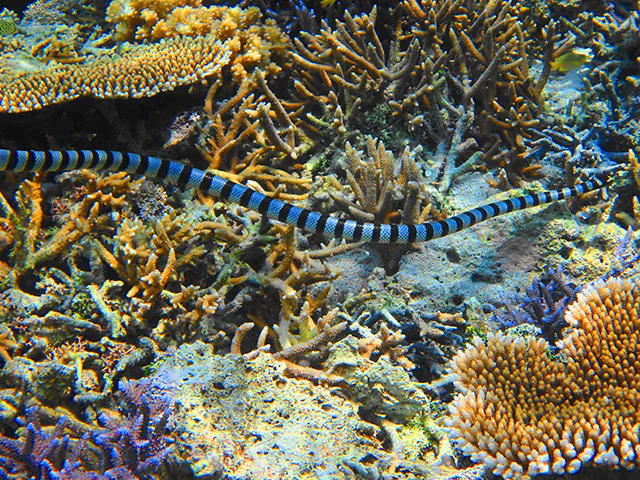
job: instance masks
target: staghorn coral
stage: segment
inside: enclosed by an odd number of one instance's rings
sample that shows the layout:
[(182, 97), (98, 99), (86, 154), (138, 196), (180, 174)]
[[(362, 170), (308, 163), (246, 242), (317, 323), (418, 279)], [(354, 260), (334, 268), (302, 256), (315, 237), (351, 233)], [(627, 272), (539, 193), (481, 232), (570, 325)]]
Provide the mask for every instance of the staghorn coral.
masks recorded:
[(67, 250), (73, 244), (90, 233), (105, 229), (110, 217), (103, 210), (117, 211), (124, 206), (125, 195), (139, 187), (140, 181), (131, 181), (127, 175), (118, 174), (105, 176), (84, 173), (86, 183), (71, 196), (66, 198), (64, 205), (59, 211), (63, 224), (52, 233), (43, 227), (43, 202), (42, 185), (36, 181), (25, 180), (20, 186), (15, 196), (16, 202), (15, 209), (0, 193), (0, 208), (4, 214), (0, 222), (9, 233), (11, 248), (10, 258), (13, 264), (9, 277), (10, 284), (16, 288), (21, 276), (56, 258)]
[[(261, 180), (260, 174), (268, 174), (268, 167), (259, 164), (275, 159), (280, 160), (289, 158), (295, 160), (313, 145), (310, 139), (301, 133), (299, 122), (300, 109), (293, 111), (289, 104), (285, 107), (268, 85), (263, 73), (259, 70), (255, 70), (251, 77), (245, 78), (234, 95), (220, 103), (217, 109), (213, 109), (214, 98), (222, 83), (221, 79), (214, 82), (207, 94), (204, 109), (208, 122), (203, 126), (197, 147), (208, 162), (211, 169), (223, 168), (226, 172), (237, 174), (236, 181), (247, 179)], [(281, 171), (280, 175), (284, 184), (303, 185), (307, 180), (293, 178), (288, 180), (287, 175)]]
[(36, 59), (26, 60), (16, 55), (7, 56), (0, 61), (0, 112), (16, 113), (39, 109), (49, 105), (69, 101), (82, 96), (91, 96), (97, 98), (135, 98), (152, 96), (160, 92), (172, 90), (179, 86), (202, 82), (211, 77), (220, 78), (229, 72), (236, 82), (240, 82), (255, 68), (263, 68), (266, 74), (276, 74), (282, 69), (271, 58), (286, 49), (288, 40), (275, 25), (259, 23), (259, 13), (254, 9), (243, 10), (233, 9), (235, 28), (224, 32), (222, 39), (218, 30), (212, 30), (209, 34), (192, 37), (181, 36), (168, 38), (149, 44), (126, 44), (114, 50), (101, 51), (93, 50), (74, 63), (51, 62), (45, 65)]
[[(292, 56), (300, 72), (294, 85), (299, 95), (308, 105), (308, 117), (314, 121), (314, 110), (320, 109), (326, 122), (333, 125), (340, 134), (346, 134), (346, 123), (351, 125), (367, 115), (360, 115), (358, 111), (370, 111), (372, 107), (386, 104), (388, 115), (402, 121), (405, 127), (436, 143), (451, 137), (457, 120), (471, 112), (476, 130), (465, 133), (475, 139), (476, 146), (495, 151), (502, 144), (509, 150), (522, 151), (522, 140), (530, 128), (538, 124), (537, 114), (547, 74), (535, 80), (529, 70), (529, 55), (535, 46), (534, 39), (526, 38), (530, 31), (525, 9), (512, 2), (459, 2), (452, 5), (447, 2), (406, 0), (396, 11), (398, 22), (388, 48), (380, 35), (381, 27), (376, 25), (377, 8), (368, 15), (352, 16), (346, 13), (344, 22), (337, 21), (334, 29), (324, 22), (319, 34), (313, 35), (303, 32), (300, 39), (293, 40), (297, 49)], [(553, 43), (558, 39), (550, 22), (538, 43), (546, 46), (545, 66), (572, 44), (570, 36), (556, 48)]]
[(199, 232), (193, 229), (191, 219), (188, 214), (178, 214), (172, 210), (150, 224), (138, 218), (123, 220), (118, 226), (112, 238), (94, 241), (95, 251), (103, 262), (117, 272), (121, 279), (133, 287), (126, 293), (128, 297), (140, 296), (146, 301), (150, 301), (167, 289), (168, 283), (177, 276), (179, 267), (193, 263), (194, 259), (204, 255), (205, 249), (202, 245), (192, 246)]
[[(368, 136), (365, 138), (367, 153), (357, 150), (347, 141), (345, 145), (346, 156), (342, 162), (346, 175), (346, 180), (353, 194), (353, 200), (345, 194), (346, 189), (336, 181), (331, 183), (338, 188), (337, 192), (329, 190), (328, 194), (336, 204), (329, 209), (346, 210), (351, 218), (366, 222), (416, 224), (424, 222), (433, 217), (434, 209), (430, 200), (422, 173), (416, 159), (421, 152), (421, 148), (411, 151), (407, 146), (397, 160), (381, 141)], [(381, 245), (372, 247), (377, 250), (387, 273), (397, 271), (399, 260), (411, 247), (406, 245), (386, 246)]]
[(561, 268), (556, 271), (550, 270), (546, 272), (543, 279), (535, 277), (523, 296), (521, 304), (514, 308), (508, 305), (504, 314), (494, 312), (494, 320), (506, 327), (511, 327), (527, 323), (543, 328), (547, 336), (554, 334), (559, 328), (565, 326), (563, 318), (567, 304), (575, 300), (575, 285), (566, 279)]
[[(120, 386), (125, 402), (131, 404), (131, 408), (123, 414), (113, 411), (101, 413), (99, 420), (101, 426), (78, 421), (70, 412), (60, 408), (54, 410), (31, 402), (18, 422), (24, 425), (18, 439), (0, 436), (0, 473), (7, 478), (25, 478), (24, 473), (35, 479), (56, 479), (60, 478), (102, 480), (167, 478), (167, 469), (164, 462), (173, 449), (172, 441), (166, 433), (167, 419), (172, 410), (173, 401), (170, 395), (158, 396), (152, 399), (146, 393), (146, 383), (123, 382)], [(54, 426), (42, 425), (46, 422), (55, 422)]]
[(632, 469), (638, 466), (638, 430), (640, 422), (638, 380), (637, 344), (640, 340), (640, 277), (600, 280), (586, 286), (578, 293), (575, 301), (567, 307), (566, 320), (571, 328), (557, 345), (560, 355), (550, 356), (549, 345), (545, 340), (502, 333), (489, 334), (486, 341), (476, 338), (470, 346), (453, 359), (451, 367), (459, 393), (451, 405), (447, 424), (464, 453), (492, 468), (495, 473), (506, 478), (522, 478), (542, 474), (572, 474), (587, 466)]
[[(315, 35), (301, 31), (301, 39), (293, 39), (297, 50), (291, 55), (298, 68), (300, 78), (295, 80), (293, 85), (300, 98), (309, 105), (308, 117), (313, 123), (330, 126), (341, 135), (347, 134), (347, 124), (353, 124), (356, 120), (363, 103), (368, 107), (379, 102), (384, 98), (383, 93), (391, 81), (399, 78), (414, 66), (415, 56), (407, 55), (403, 64), (403, 57), (387, 59), (379, 37), (374, 27), (378, 10), (374, 7), (370, 14), (364, 14), (354, 17), (346, 10), (344, 22), (336, 21), (336, 27), (334, 31), (323, 21), (321, 32)], [(316, 119), (314, 112), (318, 108), (322, 114), (322, 118)]]

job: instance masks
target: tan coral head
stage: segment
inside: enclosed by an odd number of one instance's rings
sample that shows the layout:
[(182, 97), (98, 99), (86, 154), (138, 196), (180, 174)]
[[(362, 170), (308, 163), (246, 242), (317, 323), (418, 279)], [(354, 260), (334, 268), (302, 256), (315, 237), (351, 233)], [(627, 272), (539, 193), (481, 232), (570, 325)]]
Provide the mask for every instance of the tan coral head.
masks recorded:
[(485, 342), (477, 337), (471, 345), (452, 360), (451, 367), (459, 393), (452, 402), (446, 423), (460, 448), (475, 461), (483, 462), (504, 478), (525, 478), (541, 474), (574, 474), (584, 466), (632, 470), (640, 465), (640, 309), (640, 277), (630, 279), (608, 278), (584, 287), (565, 314), (570, 329), (558, 344), (559, 352), (552, 357), (547, 341), (531, 337), (520, 337), (507, 333), (490, 334)]

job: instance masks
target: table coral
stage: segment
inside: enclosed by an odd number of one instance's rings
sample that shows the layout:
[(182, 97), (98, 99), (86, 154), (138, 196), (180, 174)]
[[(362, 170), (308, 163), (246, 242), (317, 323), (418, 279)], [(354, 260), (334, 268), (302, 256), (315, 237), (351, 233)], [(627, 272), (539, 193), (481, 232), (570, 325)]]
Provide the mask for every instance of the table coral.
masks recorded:
[(211, 77), (222, 77), (225, 72), (230, 72), (235, 80), (239, 82), (248, 75), (247, 71), (262, 67), (268, 75), (279, 72), (282, 67), (272, 62), (272, 53), (284, 50), (288, 44), (288, 38), (271, 22), (261, 23), (259, 11), (232, 9), (234, 14), (227, 12), (221, 20), (220, 28), (228, 14), (232, 16), (231, 24), (235, 29), (229, 27), (220, 31), (214, 29), (209, 34), (192, 37), (181, 36), (166, 38), (152, 44), (124, 44), (114, 51), (110, 50), (97, 53), (95, 49), (78, 62), (69, 64), (53, 62), (45, 65), (35, 59), (13, 58), (3, 58), (0, 62), (0, 112), (16, 113), (39, 109), (49, 105), (69, 101), (82, 96), (90, 96), (98, 98), (135, 98), (152, 96), (160, 92), (172, 90), (179, 86), (202, 82)]
[(447, 423), (463, 452), (493, 468), (493, 472), (506, 478), (522, 478), (542, 474), (572, 474), (587, 466), (633, 469), (640, 465), (640, 445), (637, 434), (640, 423), (639, 363), (637, 357), (637, 345), (640, 340), (640, 277), (627, 279), (613, 278), (597, 281), (583, 288), (577, 295), (576, 301), (568, 306), (565, 318), (571, 329), (557, 345), (560, 354), (551, 357), (549, 343), (543, 339), (516, 336), (510, 333), (489, 334), (486, 342), (477, 337), (470, 346), (453, 359), (451, 366), (456, 385), (460, 391), (451, 405)]

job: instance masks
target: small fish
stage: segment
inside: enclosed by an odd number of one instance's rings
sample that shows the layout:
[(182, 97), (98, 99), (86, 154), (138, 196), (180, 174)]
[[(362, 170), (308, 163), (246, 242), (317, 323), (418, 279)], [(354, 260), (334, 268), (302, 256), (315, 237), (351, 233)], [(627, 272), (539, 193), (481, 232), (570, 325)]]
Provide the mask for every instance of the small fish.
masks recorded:
[(337, 0), (321, 0), (320, 3), (322, 7), (328, 7), (333, 5), (336, 1)]
[(575, 47), (569, 52), (556, 58), (555, 60), (550, 63), (553, 70), (564, 72), (576, 69), (591, 61), (594, 57), (593, 51), (588, 48)]

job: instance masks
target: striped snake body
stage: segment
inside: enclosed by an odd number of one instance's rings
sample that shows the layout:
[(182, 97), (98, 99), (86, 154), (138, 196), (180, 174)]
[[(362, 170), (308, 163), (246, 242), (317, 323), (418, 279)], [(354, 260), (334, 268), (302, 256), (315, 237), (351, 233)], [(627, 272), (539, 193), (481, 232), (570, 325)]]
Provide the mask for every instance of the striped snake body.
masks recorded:
[(609, 181), (606, 175), (600, 173), (573, 187), (521, 196), (487, 204), (442, 220), (413, 225), (397, 224), (379, 224), (343, 219), (301, 208), (268, 196), (242, 185), (205, 171), (174, 161), (151, 156), (113, 151), (95, 150), (36, 151), (0, 149), (0, 171), (15, 172), (61, 172), (80, 169), (86, 169), (125, 172), (170, 182), (186, 189), (196, 188), (204, 193), (238, 204), (278, 221), (312, 232), (339, 239), (383, 243), (406, 243), (421, 242), (449, 235), (491, 218), (511, 212), (576, 196), (605, 187)]

